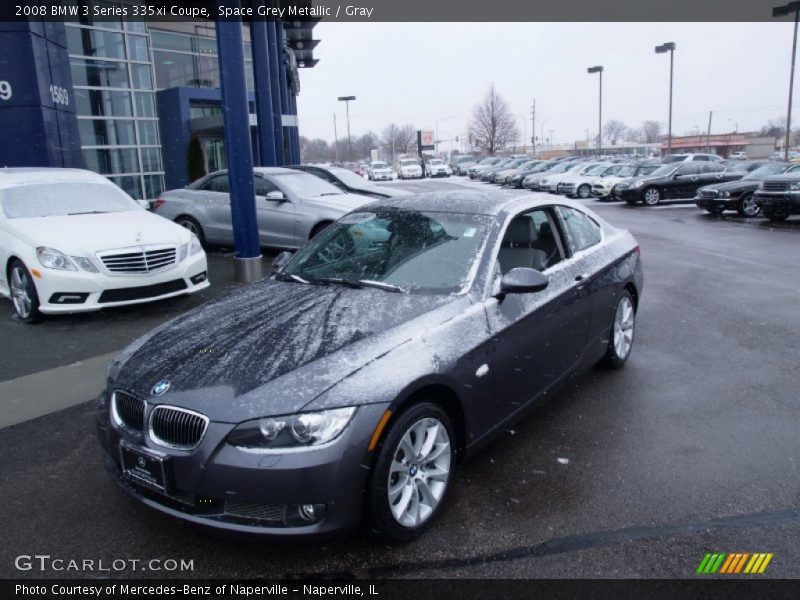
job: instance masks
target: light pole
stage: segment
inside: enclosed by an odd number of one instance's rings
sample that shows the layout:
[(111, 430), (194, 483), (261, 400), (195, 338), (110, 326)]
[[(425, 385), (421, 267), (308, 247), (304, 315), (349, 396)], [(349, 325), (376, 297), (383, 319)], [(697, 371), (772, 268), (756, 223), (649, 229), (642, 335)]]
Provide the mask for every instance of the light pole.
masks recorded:
[(787, 117), (786, 131), (784, 147), (784, 157), (787, 162), (789, 157), (790, 138), (793, 88), (796, 54), (798, 26), (798, 20), (800, 20), (800, 1), (795, 1), (782, 6), (773, 8), (773, 18), (785, 16), (791, 12), (795, 12), (791, 63)]
[(541, 123), (540, 125), (541, 129), (540, 139), (542, 142), (543, 145), (544, 143), (544, 126), (548, 119), (544, 119)]
[(672, 153), (672, 114), (673, 92), (673, 78), (674, 56), (674, 52), (676, 48), (676, 44), (673, 42), (668, 42), (655, 47), (655, 53), (660, 54), (670, 52), (670, 74), (669, 97), (668, 137), (668, 153)]
[(354, 96), (342, 96), (337, 98), (340, 101), (344, 101), (346, 104), (347, 124), (348, 140), (348, 162), (352, 162), (352, 149), (350, 129), (349, 110), (349, 102), (354, 100), (357, 98)]
[(434, 147), (435, 145), (434, 153), (438, 158), (438, 150), (439, 136), (438, 127), (438, 123), (449, 119), (456, 118), (457, 115), (451, 115), (449, 116), (443, 117), (435, 121), (435, 134)]
[(599, 101), (598, 124), (597, 154), (599, 156), (601, 152), (602, 134), (602, 79), (604, 67), (598, 65), (587, 69), (587, 73), (591, 74), (595, 73), (599, 73)]

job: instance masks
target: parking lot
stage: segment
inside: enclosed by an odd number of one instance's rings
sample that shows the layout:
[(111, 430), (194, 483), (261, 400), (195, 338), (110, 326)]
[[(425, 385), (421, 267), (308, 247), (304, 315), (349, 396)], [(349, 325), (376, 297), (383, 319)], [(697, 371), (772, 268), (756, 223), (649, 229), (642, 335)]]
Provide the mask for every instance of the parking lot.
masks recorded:
[[(196, 296), (78, 316), (52, 317), (33, 327), (11, 319), (11, 303), (0, 299), (0, 333), (4, 357), (0, 365), (0, 395), (11, 401), (0, 431), (0, 495), (7, 500), (1, 520), (0, 576), (78, 576), (82, 573), (21, 573), (14, 568), (14, 556), (39, 553), (69, 559), (169, 558), (193, 560), (195, 577), (292, 577), (297, 576), (418, 577), (692, 577), (705, 552), (774, 552), (766, 577), (800, 577), (800, 452), (797, 362), (798, 250), (800, 219), (774, 224), (764, 219), (710, 216), (689, 203), (648, 208), (587, 200), (592, 208), (614, 225), (629, 229), (640, 242), (646, 276), (633, 355), (623, 371), (591, 371), (542, 405), (489, 448), (458, 468), (449, 508), (425, 536), (406, 546), (389, 546), (363, 531), (333, 542), (294, 544), (231, 537), (177, 521), (151, 510), (123, 494), (106, 475), (95, 434), (91, 389), (99, 392), (109, 356), (155, 325), (233, 288), (231, 254), (221, 249), (208, 256), (212, 287)], [(391, 184), (414, 191), (487, 186), (456, 178)], [(31, 390), (50, 390), (71, 406), (58, 411), (60, 399), (32, 397)], [(122, 572), (125, 576), (153, 576), (149, 573)]]

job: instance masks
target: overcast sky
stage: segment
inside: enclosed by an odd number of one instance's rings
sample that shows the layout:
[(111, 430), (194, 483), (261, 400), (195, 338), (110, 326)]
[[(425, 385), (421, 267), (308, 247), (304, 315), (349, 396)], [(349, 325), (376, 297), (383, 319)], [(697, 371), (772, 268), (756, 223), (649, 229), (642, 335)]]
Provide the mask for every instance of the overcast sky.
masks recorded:
[(732, 132), (737, 121), (739, 131), (755, 130), (786, 113), (792, 32), (790, 23), (523, 23), (519, 24), (477, 23), (319, 23), (313, 36), (321, 41), (314, 53), (321, 61), (312, 69), (302, 69), (298, 108), (301, 136), (333, 140), (333, 112), (337, 114), (339, 138), (346, 137), (345, 106), (335, 100), (340, 95), (358, 96), (351, 106), (351, 132), (354, 137), (370, 130), (378, 132), (391, 121), (432, 129), (439, 120), (439, 139), (463, 135), (471, 111), (492, 82), (508, 102), (529, 139), (531, 102), (536, 98), (537, 136), (544, 121), (544, 138), (552, 136), (555, 143), (573, 142), (597, 131), (598, 77), (586, 73), (586, 67), (603, 64), (603, 122), (613, 118), (638, 127), (647, 118), (664, 122), (665, 133), (668, 114), (669, 55), (655, 55), (653, 46), (668, 41), (676, 42), (673, 127), (675, 136), (707, 128), (708, 112), (713, 110), (712, 133)]

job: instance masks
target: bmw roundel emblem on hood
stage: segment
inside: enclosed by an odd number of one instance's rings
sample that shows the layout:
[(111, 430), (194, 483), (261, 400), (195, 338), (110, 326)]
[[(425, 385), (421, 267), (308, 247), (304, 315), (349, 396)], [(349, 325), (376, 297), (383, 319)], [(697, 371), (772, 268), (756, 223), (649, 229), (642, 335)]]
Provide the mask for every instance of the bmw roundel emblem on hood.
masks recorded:
[(169, 390), (171, 383), (167, 380), (163, 380), (155, 384), (151, 390), (151, 395), (156, 396), (161, 396)]

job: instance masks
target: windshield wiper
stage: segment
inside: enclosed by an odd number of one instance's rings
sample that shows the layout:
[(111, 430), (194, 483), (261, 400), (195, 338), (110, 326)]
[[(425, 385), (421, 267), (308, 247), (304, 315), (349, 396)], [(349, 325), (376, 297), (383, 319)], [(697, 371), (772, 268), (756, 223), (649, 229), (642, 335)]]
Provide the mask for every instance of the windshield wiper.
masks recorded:
[(68, 216), (78, 215), (91, 214), (105, 214), (109, 211), (99, 211), (96, 210), (92, 211), (78, 212), (68, 213)]
[(275, 275), (276, 279), (281, 281), (285, 281), (289, 280), (305, 284), (310, 284), (311, 282), (299, 276), (289, 273), (280, 272)]
[(398, 292), (404, 293), (406, 290), (399, 286), (383, 282), (365, 279), (353, 280), (341, 278), (325, 277), (320, 278), (314, 278), (310, 280), (313, 283), (319, 282), (324, 283), (334, 283), (357, 289), (369, 287), (397, 293)]
[(337, 195), (341, 195), (345, 192), (326, 192), (320, 194), (321, 198), (323, 196)]

